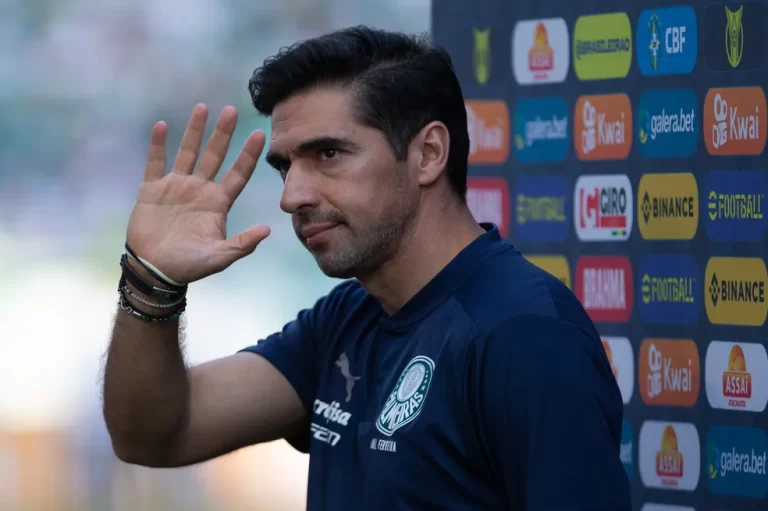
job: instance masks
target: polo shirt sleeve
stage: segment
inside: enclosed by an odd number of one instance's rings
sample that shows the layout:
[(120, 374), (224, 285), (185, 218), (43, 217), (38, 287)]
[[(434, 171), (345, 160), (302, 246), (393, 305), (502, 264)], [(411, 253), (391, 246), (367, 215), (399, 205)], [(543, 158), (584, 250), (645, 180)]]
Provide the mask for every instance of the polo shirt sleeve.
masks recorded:
[(474, 388), (471, 393), (479, 426), (479, 440), (496, 483), (503, 488), (509, 509), (532, 511), (631, 511), (629, 480), (620, 459), (620, 446), (623, 406), (619, 390), (597, 333), (551, 317), (528, 316), (511, 320), (477, 343)]

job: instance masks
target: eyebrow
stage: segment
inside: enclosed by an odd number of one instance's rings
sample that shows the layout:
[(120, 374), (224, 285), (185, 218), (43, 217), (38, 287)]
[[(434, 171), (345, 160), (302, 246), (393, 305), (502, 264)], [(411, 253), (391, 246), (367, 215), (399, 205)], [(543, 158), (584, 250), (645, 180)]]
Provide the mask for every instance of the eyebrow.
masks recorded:
[[(298, 154), (305, 154), (317, 151), (322, 149), (335, 148), (350, 151), (354, 151), (360, 148), (358, 145), (346, 139), (325, 136), (311, 139), (303, 142), (293, 151)], [(282, 164), (288, 162), (288, 158), (270, 150), (267, 154), (265, 158), (268, 164), (278, 170)]]

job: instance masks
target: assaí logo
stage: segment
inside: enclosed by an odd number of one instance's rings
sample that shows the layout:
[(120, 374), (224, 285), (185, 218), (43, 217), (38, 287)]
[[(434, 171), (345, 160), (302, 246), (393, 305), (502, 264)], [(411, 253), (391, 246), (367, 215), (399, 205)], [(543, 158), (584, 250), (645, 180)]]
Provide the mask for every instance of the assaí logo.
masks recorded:
[(515, 226), (517, 240), (531, 242), (548, 242), (565, 241), (569, 233), (570, 227), (569, 215), (572, 210), (569, 202), (570, 198), (567, 180), (561, 176), (532, 176), (528, 175), (518, 177), (515, 189)]
[(638, 384), (644, 404), (653, 405), (689, 407), (694, 406), (698, 399), (700, 383), (700, 366), (698, 349), (693, 341), (688, 339), (645, 339), (641, 344), (639, 356)]
[(709, 90), (706, 96), (704, 106), (704, 138), (707, 151), (712, 155), (761, 155), (766, 143), (766, 99), (762, 88), (758, 86), (750, 87), (716, 88)]
[(712, 341), (707, 348), (705, 367), (707, 397), (711, 407), (718, 409), (763, 413), (768, 403), (768, 355), (764, 346), (760, 343)]
[(763, 430), (749, 427), (712, 425), (707, 433), (707, 479), (710, 491), (715, 495), (736, 496), (758, 499), (764, 499), (768, 493), (768, 440)]
[(494, 223), (498, 228), (501, 235), (506, 238), (509, 234), (510, 220), (510, 207), (509, 190), (505, 179), (498, 177), (468, 177), (467, 182), (467, 190), (466, 199), (469, 208), (477, 222), (487, 222)]
[(577, 235), (581, 241), (620, 241), (628, 239), (631, 233), (633, 221), (633, 194), (629, 180), (626, 175), (583, 175), (578, 178), (574, 188), (574, 222)]
[(624, 337), (619, 337), (601, 336), (603, 346), (620, 390), (624, 404), (628, 404), (631, 400), (634, 387), (634, 360), (633, 349), (628, 339)]
[(699, 132), (699, 124), (696, 95), (692, 89), (671, 89), (667, 90), (652, 90), (646, 91), (641, 95), (638, 107), (638, 113), (637, 132), (640, 151), (647, 158), (686, 158), (692, 156), (696, 151)]
[(767, 312), (765, 290), (767, 278), (765, 262), (760, 258), (712, 257), (708, 261), (705, 273), (705, 284), (707, 285), (705, 306), (710, 323), (724, 325), (755, 326), (762, 326), (765, 322)]
[(707, 211), (705, 217), (705, 228), (710, 240), (720, 242), (761, 242), (765, 236), (768, 219), (765, 214), (766, 182), (762, 171), (714, 171), (709, 174), (702, 195), (702, 201), (706, 201)]
[(507, 160), (509, 152), (510, 126), (509, 112), (506, 103), (502, 101), (473, 100), (465, 103), (467, 116), (469, 140), (470, 144), (468, 163), (473, 164), (498, 164), (503, 163)]
[(570, 41), (567, 25), (563, 18), (548, 18), (533, 20), (521, 20), (515, 24), (512, 35), (512, 67), (515, 80), (522, 85), (531, 85), (547, 83), (558, 83), (564, 81), (568, 72), (570, 61), (569, 45)]
[(632, 58), (632, 48), (631, 25), (627, 14), (622, 12), (581, 16), (577, 19), (574, 27), (573, 46), (573, 53), (574, 69), (579, 80), (592, 80), (618, 78), (626, 77), (630, 69)]
[(620, 449), (620, 458), (630, 481), (633, 479), (634, 469), (634, 447), (632, 427), (629, 421), (625, 419), (622, 424), (622, 429)]
[(689, 423), (671, 422), (645, 421), (640, 428), (638, 445), (639, 472), (644, 486), (650, 488), (686, 491), (694, 491), (698, 485), (701, 469), (701, 463), (700, 442), (698, 432), (695, 426)]
[(590, 317), (595, 322), (624, 322), (628, 321), (633, 306), (633, 282), (631, 265), (629, 259), (624, 256), (581, 256), (577, 262), (575, 272), (575, 294)]
[(638, 66), (642, 75), (647, 76), (652, 76), (690, 73), (695, 67), (698, 54), (698, 44), (697, 21), (694, 9), (689, 6), (642, 10), (637, 23), (635, 44), (638, 54)]
[(629, 154), (632, 143), (631, 131), (632, 127), (632, 112), (629, 97), (625, 94), (607, 94), (609, 95), (583, 96), (578, 98), (574, 112), (574, 145), (578, 158), (585, 161), (598, 160), (610, 160), (625, 159)]
[(698, 320), (699, 299), (701, 291), (699, 270), (695, 259), (692, 255), (680, 254), (670, 255), (655, 254), (645, 256), (641, 261), (637, 275), (639, 280), (638, 288), (641, 290), (640, 313), (643, 322), (659, 324), (696, 324)]
[(698, 190), (696, 181), (692, 173), (667, 173), (665, 174), (645, 174), (641, 177), (638, 189), (638, 208), (639, 228), (643, 239), (693, 239), (697, 230), (699, 213), (698, 202)]
[(567, 156), (570, 146), (570, 134), (568, 114), (568, 109), (565, 99), (561, 97), (549, 97), (545, 98), (521, 98), (516, 102), (514, 112), (514, 143), (516, 158), (523, 163), (549, 163), (563, 161)]
[(530, 262), (557, 278), (567, 287), (571, 290), (571, 279), (570, 268), (567, 259), (561, 255), (526, 255), (525, 258)]

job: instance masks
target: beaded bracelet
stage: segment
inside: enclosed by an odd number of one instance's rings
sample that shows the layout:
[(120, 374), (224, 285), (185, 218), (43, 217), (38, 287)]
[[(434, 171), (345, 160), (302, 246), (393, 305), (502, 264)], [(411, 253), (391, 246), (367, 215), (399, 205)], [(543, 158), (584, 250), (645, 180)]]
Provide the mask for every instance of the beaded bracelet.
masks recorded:
[(119, 305), (121, 310), (147, 323), (153, 323), (178, 320), (186, 309), (186, 297), (183, 298), (181, 303), (178, 308), (173, 313), (163, 316), (153, 316), (145, 313), (133, 307), (126, 297), (122, 288), (119, 288)]

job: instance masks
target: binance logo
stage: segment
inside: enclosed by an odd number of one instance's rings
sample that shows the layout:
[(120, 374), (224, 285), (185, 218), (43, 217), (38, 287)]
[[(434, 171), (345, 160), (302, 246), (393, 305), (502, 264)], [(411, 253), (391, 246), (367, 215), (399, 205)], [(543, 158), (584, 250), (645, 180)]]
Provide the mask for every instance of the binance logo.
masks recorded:
[(764, 261), (760, 258), (746, 258), (712, 257), (707, 264), (705, 279), (708, 283), (707, 298), (705, 306), (711, 323), (724, 325), (763, 326), (768, 312), (765, 296), (765, 289), (768, 278)]
[(710, 283), (709, 291), (713, 306), (717, 306), (718, 299), (719, 293), (718, 288), (719, 290), (719, 282), (716, 273), (712, 273), (712, 279)]
[(727, 20), (726, 33), (726, 53), (729, 63), (733, 69), (738, 67), (742, 59), (744, 42), (744, 31), (742, 21), (743, 6), (740, 6), (738, 10), (732, 12), (727, 6), (725, 7)]
[(638, 214), (641, 220), (639, 227), (644, 239), (692, 239), (696, 232), (698, 224), (698, 188), (694, 176), (688, 172), (678, 174), (646, 174), (641, 177), (638, 193)]

